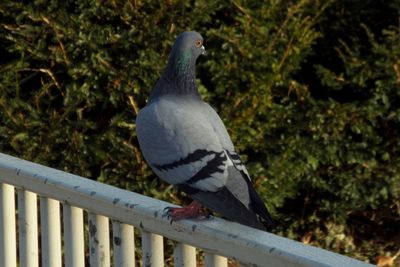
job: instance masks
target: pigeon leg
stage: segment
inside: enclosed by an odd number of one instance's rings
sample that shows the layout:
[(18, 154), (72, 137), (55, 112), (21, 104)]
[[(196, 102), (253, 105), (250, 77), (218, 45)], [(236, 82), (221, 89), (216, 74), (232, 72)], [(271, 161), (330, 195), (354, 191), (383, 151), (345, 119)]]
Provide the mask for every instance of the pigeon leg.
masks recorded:
[(170, 207), (166, 208), (166, 212), (169, 218), (173, 221), (175, 221), (185, 219), (193, 219), (191, 218), (202, 219), (210, 217), (208, 212), (203, 210), (203, 206), (198, 202), (197, 201), (193, 201), (192, 203), (185, 207), (180, 208), (176, 208)]

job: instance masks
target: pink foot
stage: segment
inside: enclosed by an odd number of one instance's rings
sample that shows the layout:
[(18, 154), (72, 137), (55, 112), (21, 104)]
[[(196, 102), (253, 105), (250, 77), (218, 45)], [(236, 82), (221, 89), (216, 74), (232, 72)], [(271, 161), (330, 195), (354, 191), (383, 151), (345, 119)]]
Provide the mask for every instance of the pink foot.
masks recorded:
[(201, 219), (208, 218), (210, 214), (202, 209), (203, 208), (201, 204), (196, 201), (193, 201), (192, 203), (185, 207), (179, 208), (167, 207), (166, 209), (166, 213), (169, 218), (173, 221), (175, 221), (185, 219), (193, 219), (191, 218)]

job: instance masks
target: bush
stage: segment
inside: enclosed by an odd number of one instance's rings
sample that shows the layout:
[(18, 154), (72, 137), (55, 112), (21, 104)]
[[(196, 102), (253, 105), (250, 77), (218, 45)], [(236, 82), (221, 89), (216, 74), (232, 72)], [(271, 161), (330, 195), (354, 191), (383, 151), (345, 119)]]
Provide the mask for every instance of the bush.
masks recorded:
[(26, 159), (158, 198), (178, 202), (175, 190), (155, 177), (143, 161), (135, 135), (135, 114), (145, 104), (147, 96), (166, 63), (169, 51), (176, 35), (184, 30), (193, 29), (202, 33), (209, 56), (198, 63), (198, 83), (200, 92), (218, 111), (226, 124), (234, 142), (246, 161), (256, 187), (279, 223), (278, 234), (313, 244), (366, 261), (375, 262), (375, 257), (395, 254), (399, 247), (398, 239), (400, 183), (399, 133), (400, 125), (400, 39), (399, 24), (400, 4), (369, 0), (365, 1), (270, 1), (263, 3), (255, 1), (224, 3), (217, 1), (94, 1), (37, 1), (28, 3), (13, 1), (0, 4), (0, 58), (0, 150)]

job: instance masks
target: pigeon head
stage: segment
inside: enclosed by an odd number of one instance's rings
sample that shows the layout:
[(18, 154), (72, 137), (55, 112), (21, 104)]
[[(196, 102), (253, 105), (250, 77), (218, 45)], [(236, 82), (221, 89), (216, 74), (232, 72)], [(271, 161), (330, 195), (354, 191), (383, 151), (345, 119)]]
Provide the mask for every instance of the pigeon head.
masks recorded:
[(177, 38), (172, 48), (172, 51), (169, 60), (195, 60), (201, 55), (206, 55), (205, 49), (203, 44), (203, 40), (202, 36), (198, 33), (193, 31), (190, 31), (181, 33)]
[(197, 58), (201, 55), (207, 55), (203, 43), (203, 38), (199, 33), (192, 31), (180, 33), (176, 39), (170, 54), (167, 66), (152, 92), (150, 99), (158, 97), (165, 94), (192, 95), (199, 96), (196, 88), (195, 79), (195, 67)]
[(193, 71), (194, 72), (196, 60), (201, 55), (206, 54), (205, 49), (203, 43), (203, 38), (199, 33), (192, 31), (182, 33), (177, 37), (172, 49), (171, 53), (169, 57), (168, 68), (172, 68), (176, 75), (183, 75), (192, 74), (189, 72)]

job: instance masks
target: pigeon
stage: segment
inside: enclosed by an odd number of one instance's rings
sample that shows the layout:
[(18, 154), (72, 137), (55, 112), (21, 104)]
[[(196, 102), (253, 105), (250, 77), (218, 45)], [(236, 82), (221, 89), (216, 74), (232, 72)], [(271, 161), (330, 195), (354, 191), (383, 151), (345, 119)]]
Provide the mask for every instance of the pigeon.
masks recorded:
[(206, 55), (203, 39), (199, 32), (190, 31), (179, 34), (170, 53), (167, 65), (152, 91), (145, 107), (138, 112), (136, 120), (136, 129), (139, 145), (145, 160), (157, 176), (191, 196), (194, 201), (188, 206), (181, 208), (169, 208), (167, 212), (172, 221), (191, 218), (198, 218), (204, 216), (204, 207), (219, 214), (225, 219), (265, 231), (273, 228), (274, 222), (265, 205), (251, 183), (249, 173), (237, 153), (223, 122), (216, 112), (210, 105), (203, 101), (197, 89), (195, 70), (197, 58), (201, 55)]

